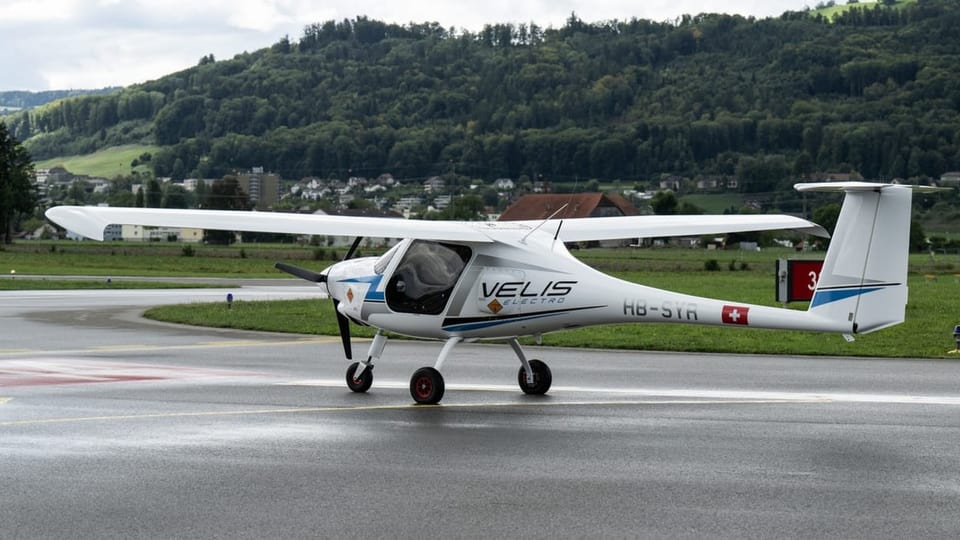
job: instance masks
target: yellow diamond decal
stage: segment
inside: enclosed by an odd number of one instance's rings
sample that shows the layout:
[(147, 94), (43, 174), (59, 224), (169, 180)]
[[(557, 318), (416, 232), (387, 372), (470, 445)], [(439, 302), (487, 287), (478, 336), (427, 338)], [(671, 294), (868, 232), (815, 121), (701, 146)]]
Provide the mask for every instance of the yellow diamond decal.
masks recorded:
[(500, 304), (496, 298), (494, 300), (487, 304), (488, 309), (495, 314), (499, 313), (503, 308), (502, 304)]

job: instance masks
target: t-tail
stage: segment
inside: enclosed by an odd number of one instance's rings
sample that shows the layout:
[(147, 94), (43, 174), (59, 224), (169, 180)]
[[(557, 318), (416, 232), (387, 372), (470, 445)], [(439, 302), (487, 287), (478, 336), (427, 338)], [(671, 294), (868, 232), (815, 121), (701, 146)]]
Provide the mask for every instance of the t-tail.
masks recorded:
[(843, 182), (823, 184), (797, 184), (798, 191), (844, 191), (845, 197), (840, 214), (808, 312), (811, 315), (831, 321), (848, 333), (867, 333), (903, 322), (907, 297), (907, 279), (912, 190), (911, 186), (857, 182)]

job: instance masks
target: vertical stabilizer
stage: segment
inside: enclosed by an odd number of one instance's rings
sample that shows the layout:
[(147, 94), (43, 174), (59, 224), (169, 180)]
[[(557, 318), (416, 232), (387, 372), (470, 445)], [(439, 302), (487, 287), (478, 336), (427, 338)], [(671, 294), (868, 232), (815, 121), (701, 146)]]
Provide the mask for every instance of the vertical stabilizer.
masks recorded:
[(845, 197), (835, 231), (830, 243), (819, 280), (809, 307), (811, 313), (849, 327), (851, 333), (866, 333), (903, 322), (907, 297), (907, 277), (912, 191), (909, 186), (855, 182), (827, 184), (797, 184), (799, 191), (845, 191)]

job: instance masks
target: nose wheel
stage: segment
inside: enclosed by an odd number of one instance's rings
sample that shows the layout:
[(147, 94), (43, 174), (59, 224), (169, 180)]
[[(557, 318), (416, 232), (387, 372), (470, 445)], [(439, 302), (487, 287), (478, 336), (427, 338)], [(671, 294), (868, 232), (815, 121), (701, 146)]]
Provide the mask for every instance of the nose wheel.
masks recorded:
[(359, 362), (353, 362), (348, 368), (346, 375), (346, 381), (348, 388), (354, 392), (363, 393), (369, 390), (373, 382), (372, 366), (368, 366), (358, 377), (356, 374), (360, 366)]
[(521, 389), (525, 394), (532, 395), (543, 395), (548, 391), (552, 383), (552, 374), (547, 364), (537, 359), (529, 360), (529, 365), (533, 373), (533, 383), (528, 382), (526, 371), (524, 367), (520, 368), (518, 374), (518, 382)]
[(442, 399), (445, 387), (443, 378), (439, 371), (432, 367), (423, 367), (414, 372), (410, 382), (410, 392), (412, 397), (417, 404), (436, 404)]

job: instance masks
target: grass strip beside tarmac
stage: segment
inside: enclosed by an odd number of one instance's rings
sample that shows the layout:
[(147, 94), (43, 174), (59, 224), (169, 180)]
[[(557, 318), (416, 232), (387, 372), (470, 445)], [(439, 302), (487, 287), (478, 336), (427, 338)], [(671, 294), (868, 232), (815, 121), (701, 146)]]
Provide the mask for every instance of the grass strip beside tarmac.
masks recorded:
[[(910, 276), (910, 300), (905, 323), (874, 333), (856, 336), (856, 342), (848, 343), (839, 335), (806, 332), (712, 327), (681, 324), (644, 323), (594, 327), (543, 335), (543, 344), (551, 346), (691, 352), (715, 352), (741, 354), (780, 354), (846, 356), (946, 358), (954, 345), (952, 331), (958, 316), (955, 299), (960, 285), (954, 277), (932, 280), (922, 276)], [(326, 300), (295, 300), (291, 301), (235, 302), (230, 310), (223, 303), (164, 306), (149, 310), (145, 316), (153, 319), (197, 325), (306, 334), (337, 335), (337, 325), (331, 302)], [(640, 273), (618, 273), (621, 278), (633, 280), (641, 278), (645, 284), (691, 294), (773, 306), (773, 278), (745, 272), (726, 272), (678, 273), (660, 272)], [(356, 337), (371, 337), (373, 329), (351, 325), (351, 334)], [(807, 305), (800, 303), (790, 307), (805, 309)]]

